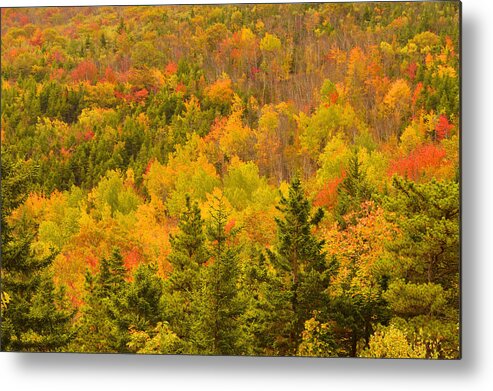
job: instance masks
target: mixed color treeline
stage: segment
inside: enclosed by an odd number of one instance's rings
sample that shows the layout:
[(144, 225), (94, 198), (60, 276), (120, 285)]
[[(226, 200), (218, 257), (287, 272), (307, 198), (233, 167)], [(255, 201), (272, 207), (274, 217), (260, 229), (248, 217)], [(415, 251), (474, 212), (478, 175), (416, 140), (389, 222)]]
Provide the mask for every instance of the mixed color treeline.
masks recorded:
[(338, 4), (34, 8), (1, 9), (2, 98), (1, 102), (2, 184), (1, 350), (11, 351), (125, 352), (183, 354), (285, 355), (343, 357), (459, 358), (459, 4), (455, 2), (372, 3)]

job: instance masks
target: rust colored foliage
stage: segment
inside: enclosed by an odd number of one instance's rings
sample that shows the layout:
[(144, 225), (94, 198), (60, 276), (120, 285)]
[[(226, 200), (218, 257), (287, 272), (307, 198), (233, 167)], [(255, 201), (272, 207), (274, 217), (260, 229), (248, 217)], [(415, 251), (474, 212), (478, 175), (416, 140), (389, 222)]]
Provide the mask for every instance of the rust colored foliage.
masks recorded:
[(29, 43), (33, 46), (42, 47), (42, 46), (44, 42), (43, 33), (40, 31), (42, 30), (37, 29), (33, 36), (30, 40)]
[(178, 93), (186, 93), (186, 86), (182, 83), (180, 82), (176, 85), (175, 90)]
[(416, 105), (417, 100), (418, 100), (423, 89), (423, 83), (421, 82), (419, 82), (416, 87), (413, 93), (412, 100), (413, 105)]
[(72, 80), (77, 82), (84, 81), (95, 82), (98, 75), (98, 71), (97, 67), (93, 61), (89, 60), (83, 60), (71, 73)]
[(86, 256), (86, 263), (89, 268), (94, 272), (95, 272), (99, 263), (99, 262), (97, 257), (91, 254), (91, 255)]
[(134, 246), (134, 247), (123, 253), (123, 258), (125, 266), (128, 271), (130, 271), (129, 275), (132, 275), (132, 271), (141, 263), (142, 263), (143, 258), (141, 252), (138, 248)]
[(60, 63), (62, 63), (64, 62), (66, 57), (64, 53), (59, 50), (56, 50), (51, 53), (50, 58), (52, 61), (56, 61)]
[(148, 95), (148, 92), (146, 88), (139, 90), (134, 93), (134, 97), (135, 101), (140, 102), (146, 99)]
[(149, 160), (144, 171), (145, 176), (147, 174), (148, 174), (153, 164), (156, 160), (157, 159), (153, 158)]
[(225, 227), (225, 232), (229, 234), (234, 227), (235, 227), (236, 221), (235, 219), (230, 219), (227, 223)]
[(143, 88), (144, 89), (134, 89), (129, 93), (124, 93), (119, 91), (115, 91), (114, 93), (115, 97), (116, 97), (125, 101), (125, 102), (129, 102), (142, 103), (145, 101), (148, 96), (149, 93), (147, 89)]
[(417, 66), (418, 65), (414, 62), (410, 64), (409, 65), (407, 69), (408, 75), (411, 80), (414, 80), (416, 76)]
[(251, 74), (253, 78), (254, 77), (259, 73), (261, 72), (261, 69), (255, 66), (252, 66), (250, 72), (251, 70)]
[(317, 194), (314, 201), (314, 205), (320, 207), (326, 207), (329, 209), (333, 208), (333, 207), (337, 201), (337, 189), (340, 183), (342, 182), (343, 178), (335, 178), (325, 184), (323, 188)]
[(104, 81), (106, 81), (110, 83), (115, 83), (117, 80), (117, 76), (112, 68), (108, 66), (107, 68), (106, 66), (104, 77)]
[(61, 68), (57, 68), (59, 69), (53, 69), (50, 75), (50, 80), (58, 80), (62, 79), (62, 78), (64, 74), (64, 70)]
[(89, 141), (93, 139), (95, 134), (92, 130), (88, 130), (88, 131), (84, 133), (84, 139), (85, 141)]

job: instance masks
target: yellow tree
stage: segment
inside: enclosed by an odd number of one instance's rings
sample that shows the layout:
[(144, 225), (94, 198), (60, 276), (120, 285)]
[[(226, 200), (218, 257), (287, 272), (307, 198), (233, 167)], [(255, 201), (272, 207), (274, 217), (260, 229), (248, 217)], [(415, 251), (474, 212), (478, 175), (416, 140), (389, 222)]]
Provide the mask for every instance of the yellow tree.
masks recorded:
[[(389, 314), (382, 296), (382, 292), (385, 288), (386, 282), (379, 270), (379, 263), (385, 252), (385, 242), (393, 239), (396, 232), (396, 228), (385, 220), (382, 209), (373, 202), (368, 201), (362, 205), (356, 224), (348, 224), (345, 230), (338, 229), (335, 225), (327, 228), (325, 233), (327, 254), (338, 264), (336, 276), (332, 279), (329, 289), (329, 294), (331, 298), (331, 327), (339, 348), (338, 355), (355, 357), (362, 346), (367, 346), (377, 324), (388, 319)], [(344, 217), (349, 221), (353, 219), (352, 213)]]

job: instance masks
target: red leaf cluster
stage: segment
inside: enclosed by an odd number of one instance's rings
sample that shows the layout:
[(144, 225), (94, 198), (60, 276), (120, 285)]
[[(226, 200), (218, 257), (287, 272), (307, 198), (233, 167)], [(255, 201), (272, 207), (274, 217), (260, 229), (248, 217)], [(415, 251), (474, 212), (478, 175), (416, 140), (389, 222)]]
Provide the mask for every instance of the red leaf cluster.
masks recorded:
[(63, 68), (59, 68), (57, 69), (53, 69), (51, 73), (50, 74), (50, 80), (61, 80), (63, 77), (64, 73), (64, 69)]
[(176, 74), (178, 68), (177, 64), (173, 62), (169, 62), (166, 66), (165, 69), (165, 73), (169, 75)]
[(86, 262), (90, 269), (94, 271), (95, 271), (98, 264), (99, 263), (98, 258), (93, 255), (91, 255), (86, 257)]
[(180, 92), (185, 93), (186, 91), (186, 86), (182, 83), (180, 81), (180, 84), (179, 82), (175, 88), (175, 90), (176, 92)]
[(413, 80), (415, 79), (416, 75), (417, 68), (417, 64), (414, 62), (408, 65), (407, 72), (410, 79)]
[(147, 89), (144, 88), (139, 90), (138, 89), (134, 89), (129, 93), (124, 93), (119, 91), (115, 91), (114, 93), (115, 97), (116, 97), (125, 101), (128, 102), (143, 103), (148, 96), (149, 93)]
[(22, 14), (18, 16), (19, 25), (22, 26), (23, 26), (31, 22), (28, 16), (23, 14)]
[(59, 50), (56, 50), (52, 52), (50, 56), (51, 61), (56, 61), (60, 63), (63, 63), (65, 60), (65, 54)]
[(396, 160), (390, 164), (389, 176), (396, 174), (416, 181), (424, 175), (427, 169), (440, 166), (445, 158), (446, 154), (445, 150), (440, 146), (435, 144), (428, 144), (420, 147), (413, 151), (408, 156)]
[(85, 141), (89, 141), (93, 139), (95, 134), (92, 130), (89, 130), (84, 133), (84, 139)]
[(449, 123), (448, 118), (444, 115), (443, 114), (439, 116), (439, 119), (437, 125), (436, 123), (435, 129), (436, 135), (436, 139), (439, 141), (443, 139), (448, 137), (450, 133), (450, 131), (453, 127), (453, 125)]

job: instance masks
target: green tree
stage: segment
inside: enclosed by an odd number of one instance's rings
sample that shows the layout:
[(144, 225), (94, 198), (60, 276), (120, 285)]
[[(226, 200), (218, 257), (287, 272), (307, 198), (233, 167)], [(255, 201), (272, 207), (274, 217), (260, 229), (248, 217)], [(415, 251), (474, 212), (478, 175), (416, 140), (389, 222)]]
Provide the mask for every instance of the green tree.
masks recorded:
[(44, 352), (61, 351), (72, 338), (71, 323), (74, 313), (65, 302), (63, 289), (56, 289), (50, 271), (50, 267), (56, 254), (52, 252), (46, 255), (36, 255), (30, 247), (37, 235), (37, 229), (28, 224), (18, 224), (21, 226), (10, 226), (6, 219), (12, 211), (22, 204), (27, 196), (30, 184), (35, 173), (30, 165), (23, 162), (14, 163), (7, 152), (3, 150), (1, 162), (2, 194), (1, 224), (2, 228), (2, 252), (1, 275), (2, 284), (1, 329), (1, 350), (6, 351), (31, 351)]
[(209, 257), (209, 253), (206, 244), (206, 236), (204, 230), (204, 222), (197, 202), (192, 203), (187, 194), (185, 208), (180, 217), (177, 234), (170, 236), (171, 252), (168, 259), (174, 269), (166, 282), (166, 318), (176, 335), (185, 341), (190, 342), (191, 335), (193, 302), (197, 295), (200, 288), (201, 269)]
[(290, 285), (285, 283), (284, 276), (274, 269), (266, 256), (260, 251), (254, 251), (249, 262), (245, 266), (243, 273), (241, 293), (247, 306), (242, 316), (242, 322), (246, 327), (246, 343), (248, 354), (273, 356), (289, 354), (291, 346), (290, 341), (291, 331), (294, 326), (294, 313), (290, 304), (294, 293), (289, 289)]
[(122, 315), (128, 318), (129, 328), (137, 330), (149, 330), (154, 329), (163, 318), (163, 304), (164, 282), (157, 274), (158, 267), (154, 264), (145, 264), (143, 263), (138, 266), (133, 275), (133, 279), (128, 290), (125, 294), (125, 301), (126, 313)]
[(98, 272), (94, 275), (86, 271), (86, 292), (85, 303), (82, 309), (78, 335), (73, 347), (74, 351), (89, 352), (126, 352), (129, 339), (128, 330), (129, 322), (126, 312), (125, 294), (129, 291), (129, 284), (126, 280), (126, 271), (123, 259), (118, 249), (115, 249), (110, 258), (103, 258), (99, 264)]
[(401, 264), (406, 270), (406, 274), (411, 281), (422, 283), (440, 283), (446, 290), (454, 287), (457, 282), (459, 267), (459, 213), (460, 209), (459, 186), (456, 182), (433, 180), (429, 183), (421, 184), (395, 177), (393, 181), (395, 193), (386, 198), (384, 205), (388, 213), (388, 219), (396, 223), (402, 231), (402, 235), (399, 240), (389, 244), (390, 251), (398, 256)]
[(242, 354), (242, 332), (239, 320), (244, 310), (244, 306), (238, 293), (238, 284), (239, 272), (238, 257), (239, 249), (233, 242), (238, 230), (234, 228), (229, 230), (226, 226), (227, 218), (223, 196), (214, 195), (210, 213), (210, 220), (207, 225), (207, 234), (211, 248), (211, 263), (203, 269), (201, 289), (197, 292), (194, 302), (194, 321), (192, 327), (192, 337), (195, 353), (221, 355)]
[(325, 253), (322, 249), (325, 241), (316, 238), (312, 231), (320, 222), (323, 217), (323, 211), (319, 208), (311, 215), (311, 206), (304, 193), (299, 178), (294, 178), (290, 185), (288, 197), (281, 196), (280, 204), (277, 208), (282, 214), (282, 218), (276, 218), (278, 242), (275, 252), (269, 251), (269, 257), (279, 276), (282, 276), (285, 291), (289, 293), (289, 300), (282, 312), (292, 311), (293, 315), (292, 325), (289, 334), (289, 341), (287, 349), (282, 354), (295, 354), (301, 339), (301, 333), (304, 328), (305, 321), (311, 318), (314, 311), (319, 311), (323, 314), (327, 314), (328, 296), (325, 291), (328, 287), (332, 267), (328, 264)]
[[(338, 201), (334, 210), (335, 217), (341, 229), (347, 228), (348, 224), (348, 221), (343, 218), (351, 211), (360, 211), (362, 202), (370, 199), (372, 194), (372, 189), (367, 180), (366, 175), (362, 169), (357, 154), (354, 154), (349, 160), (346, 176), (337, 189), (338, 195)], [(356, 224), (356, 220), (359, 214), (355, 213), (352, 220), (349, 223)]]
[(421, 340), (426, 347), (426, 358), (457, 358), (459, 354), (459, 304), (460, 300), (459, 277), (459, 186), (457, 182), (433, 180), (427, 183), (421, 184), (395, 177), (393, 183), (395, 192), (384, 200), (384, 206), (388, 213), (387, 218), (401, 229), (401, 236), (387, 245), (393, 260), (388, 274), (394, 278), (383, 296), (388, 302), (396, 321), (401, 329), (406, 332), (411, 341)]

